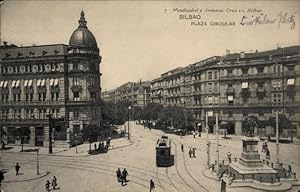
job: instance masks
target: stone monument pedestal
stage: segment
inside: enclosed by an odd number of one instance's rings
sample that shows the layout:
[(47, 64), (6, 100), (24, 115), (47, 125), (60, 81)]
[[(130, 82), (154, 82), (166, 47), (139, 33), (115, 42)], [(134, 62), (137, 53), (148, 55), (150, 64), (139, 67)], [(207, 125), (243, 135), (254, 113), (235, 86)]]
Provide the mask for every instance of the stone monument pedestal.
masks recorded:
[(260, 154), (258, 152), (257, 146), (259, 139), (255, 137), (244, 137), (242, 138), (243, 146), (243, 150), (241, 154), (241, 158), (236, 162), (232, 162), (230, 165), (230, 176), (234, 177), (234, 179), (243, 180), (255, 180), (264, 183), (277, 183), (279, 182), (277, 176), (277, 171), (270, 167), (264, 164), (260, 158)]

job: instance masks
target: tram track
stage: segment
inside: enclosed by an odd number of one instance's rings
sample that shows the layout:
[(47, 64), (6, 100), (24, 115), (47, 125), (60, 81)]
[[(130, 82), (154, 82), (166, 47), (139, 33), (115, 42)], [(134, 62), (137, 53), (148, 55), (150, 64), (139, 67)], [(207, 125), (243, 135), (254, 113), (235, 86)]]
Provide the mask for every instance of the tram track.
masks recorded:
[[(180, 178), (183, 183), (187, 186), (187, 188), (191, 189), (191, 190), (196, 192), (192, 186), (188, 183), (187, 182), (180, 173), (178, 169), (178, 165), (177, 161), (175, 161), (175, 165), (177, 174)], [(175, 150), (174, 159), (177, 159), (177, 144), (173, 141), (171, 142), (173, 142), (175, 146)]]
[[(185, 158), (185, 154), (183, 152), (183, 161), (185, 170), (189, 176), (198, 186), (208, 192), (209, 190), (206, 188), (199, 182), (194, 177), (190, 172), (187, 167)], [(182, 144), (181, 142), (176, 139), (173, 139), (180, 144)], [(176, 149), (177, 151), (177, 146), (175, 142), (173, 143), (176, 145)], [(193, 190), (195, 191), (194, 188)]]
[[(112, 173), (114, 173), (115, 172), (108, 169), (101, 168), (93, 166), (82, 165), (78, 166), (77, 164), (71, 163), (66, 163), (58, 164), (55, 162), (40, 162), (40, 165), (48, 166), (58, 168), (65, 168), (69, 169), (85, 171), (90, 172), (111, 177), (116, 177), (116, 175)], [(130, 180), (130, 183), (134, 183), (143, 187), (147, 189), (149, 188), (147, 184), (148, 183), (148, 179), (142, 178), (133, 174), (130, 174), (130, 177), (134, 178), (134, 180)], [(10, 161), (14, 166), (15, 161), (13, 160), (15, 159), (9, 159), (11, 160), (6, 159), (6, 162)], [(18, 161), (21, 162), (22, 162), (22, 160)]]
[[(103, 173), (107, 174), (115, 178), (114, 174), (110, 174), (115, 172), (115, 169), (110, 169), (104, 168), (99, 167), (99, 164), (98, 164), (93, 163), (92, 167), (91, 165), (90, 167), (91, 161), (89, 165), (86, 164), (81, 161), (71, 162), (73, 161), (63, 161), (63, 164), (61, 160), (53, 160), (53, 159), (49, 161), (40, 161), (40, 165), (49, 166), (57, 168), (57, 167), (62, 168), (76, 169), (90, 171), (98, 170), (98, 174), (99, 173), (99, 169)], [(141, 180), (147, 184), (149, 180), (148, 176), (153, 177), (155, 176), (150, 174), (144, 174), (146, 173), (144, 172), (139, 172), (132, 170), (130, 170), (130, 177), (134, 178), (135, 179), (130, 181), (139, 180)], [(163, 185), (163, 183), (165, 183), (170, 184), (164, 179), (159, 179), (157, 176), (159, 183), (158, 187), (163, 189), (163, 191), (167, 191), (172, 192), (172, 190), (166, 190)], [(6, 164), (9, 160), (14, 166), (15, 160), (14, 162), (15, 158), (8, 158), (6, 157), (1, 159), (6, 161)], [(110, 166), (106, 164), (106, 165), (101, 164), (101, 166), (115, 168), (115, 166)], [(22, 160), (25, 162), (29, 162), (28, 159)], [(24, 164), (21, 159), (19, 162), (20, 163)], [(33, 163), (27, 163), (29, 164), (33, 164), (36, 162), (30, 161)], [(60, 165), (56, 164), (58, 163), (62, 163)], [(165, 176), (166, 175), (160, 174), (161, 175)], [(158, 173), (155, 175), (158, 176)], [(142, 177), (145, 176), (146, 175), (146, 177)]]

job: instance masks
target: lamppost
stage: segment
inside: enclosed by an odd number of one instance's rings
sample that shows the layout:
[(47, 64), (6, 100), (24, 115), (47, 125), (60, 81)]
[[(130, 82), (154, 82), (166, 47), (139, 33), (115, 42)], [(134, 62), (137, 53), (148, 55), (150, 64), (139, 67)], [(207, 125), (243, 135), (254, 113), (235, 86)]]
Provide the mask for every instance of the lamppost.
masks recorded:
[(41, 174), (39, 172), (39, 147), (36, 148), (37, 156), (37, 175)]
[(77, 134), (76, 132), (74, 136), (75, 136), (74, 140), (75, 138), (75, 143), (76, 155), (78, 153), (77, 148)]
[(130, 133), (131, 135), (130, 130), (130, 114), (131, 106), (129, 106), (128, 109), (128, 140), (131, 140), (131, 136)]

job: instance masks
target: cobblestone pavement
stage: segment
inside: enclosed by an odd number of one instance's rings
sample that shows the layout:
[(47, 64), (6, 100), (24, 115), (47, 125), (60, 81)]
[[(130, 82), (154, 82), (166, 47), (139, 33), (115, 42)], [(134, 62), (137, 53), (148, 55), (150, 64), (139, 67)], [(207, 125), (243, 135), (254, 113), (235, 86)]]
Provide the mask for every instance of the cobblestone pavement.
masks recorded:
[[(167, 134), (172, 140), (172, 154), (174, 154), (175, 162), (174, 166), (166, 168), (157, 168), (155, 162), (155, 145), (157, 140), (163, 133), (157, 130), (144, 129), (143, 126), (137, 125), (131, 122), (132, 139), (132, 143), (123, 138), (112, 141), (113, 149), (104, 154), (87, 155), (88, 143), (78, 147), (79, 155), (75, 153), (74, 148), (58, 150), (52, 155), (47, 155), (47, 148), (39, 155), (39, 161), (41, 176), (37, 177), (36, 172), (36, 153), (12, 151), (10, 152), (1, 152), (0, 167), (8, 170), (2, 188), (6, 192), (10, 191), (35, 192), (45, 191), (45, 183), (55, 175), (58, 179), (59, 191), (102, 192), (114, 192), (123, 191), (121, 192), (149, 191), (149, 182), (152, 178), (156, 186), (155, 192), (186, 192), (219, 191), (220, 187), (219, 181), (204, 176), (203, 172), (206, 168), (207, 157), (206, 156), (206, 144), (205, 133), (200, 137), (193, 138), (191, 135), (180, 138), (180, 136)], [(300, 145), (288, 144), (280, 144), (281, 160), (292, 165), (293, 169), (300, 175), (299, 163), (299, 153), (294, 153), (300, 149)], [(220, 139), (220, 159), (225, 159), (227, 151), (231, 152), (233, 157), (239, 157), (242, 147), (240, 137), (235, 136), (231, 139)], [(129, 182), (124, 186), (117, 182), (115, 173), (118, 168), (126, 168), (129, 174), (128, 178)], [(216, 154), (214, 135), (209, 135), (212, 143), (211, 148), (211, 162), (215, 162)], [(20, 163), (24, 175), (14, 176), (14, 166), (16, 162)], [(196, 153), (196, 158), (189, 158), (188, 153), (189, 146), (197, 148)], [(271, 157), (273, 161), (275, 157), (275, 144), (270, 142)], [(256, 191), (249, 188), (241, 188), (239, 189), (228, 189), (228, 191)], [(180, 148), (182, 143), (184, 146), (184, 153)], [(16, 181), (17, 177), (21, 180), (21, 176), (23, 181)]]

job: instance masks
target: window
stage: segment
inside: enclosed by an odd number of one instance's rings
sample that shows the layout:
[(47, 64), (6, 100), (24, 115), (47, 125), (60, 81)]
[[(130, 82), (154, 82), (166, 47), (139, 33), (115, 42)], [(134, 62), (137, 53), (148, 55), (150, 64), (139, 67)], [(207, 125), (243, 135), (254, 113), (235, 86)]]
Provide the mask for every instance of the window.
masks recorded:
[(248, 116), (248, 112), (244, 111), (243, 113), (243, 117), (247, 117)]
[(74, 116), (75, 118), (79, 117), (79, 109), (78, 108), (74, 108)]
[(273, 72), (276, 73), (281, 73), (282, 72), (281, 69), (281, 65), (279, 64), (275, 65), (273, 67)]
[(228, 75), (232, 75), (233, 69), (227, 69), (227, 71)]
[(232, 95), (229, 95), (228, 98), (228, 103), (232, 103), (231, 104), (233, 103), (233, 99), (234, 99)]
[(56, 101), (58, 101), (59, 97), (59, 93), (57, 92), (55, 93), (56, 97), (55, 95)]
[(55, 93), (51, 93), (51, 101), (54, 101), (55, 99)]
[(74, 62), (73, 65), (73, 70), (78, 70), (79, 66), (78, 68), (79, 65), (78, 62)]
[(280, 94), (273, 94), (273, 102), (276, 103), (281, 103), (282, 99), (282, 95)]
[(248, 68), (242, 68), (242, 74), (248, 74)]
[(257, 68), (258, 73), (263, 73), (264, 71), (264, 67), (262, 66), (258, 67)]
[(95, 86), (96, 82), (96, 78), (94, 77), (90, 77), (90, 86)]
[(211, 72), (207, 72), (208, 78), (206, 79), (211, 80), (212, 80), (212, 72), (210, 71)]
[(79, 77), (73, 77), (73, 85), (79, 85)]
[(232, 88), (232, 83), (228, 83), (228, 88)]
[(38, 93), (38, 101), (42, 101), (42, 93)]
[(213, 104), (213, 96), (208, 96), (208, 103), (209, 105)]
[(79, 96), (79, 92), (73, 92), (74, 101), (79, 101), (80, 97)]
[(96, 93), (95, 92), (91, 92), (91, 100), (95, 101), (96, 99)]
[(43, 92), (43, 101), (47, 100), (46, 99), (46, 92)]
[(214, 78), (217, 79), (218, 77), (218, 71), (215, 71), (214, 74)]
[(264, 116), (264, 113), (260, 111), (258, 115), (260, 116)]
[(214, 84), (210, 82), (208, 83), (207, 84), (207, 88), (208, 92), (212, 92), (213, 85)]
[(229, 117), (233, 117), (233, 112), (231, 111), (229, 111), (228, 114)]

